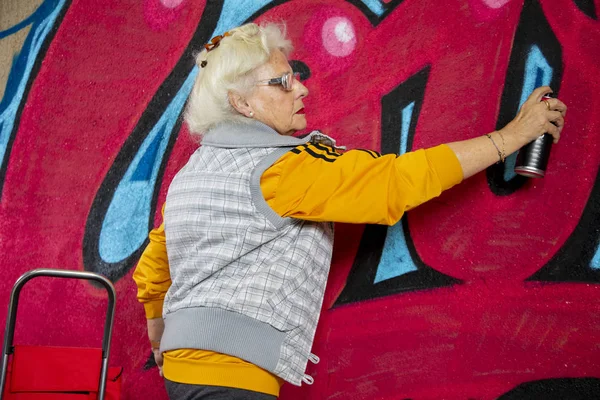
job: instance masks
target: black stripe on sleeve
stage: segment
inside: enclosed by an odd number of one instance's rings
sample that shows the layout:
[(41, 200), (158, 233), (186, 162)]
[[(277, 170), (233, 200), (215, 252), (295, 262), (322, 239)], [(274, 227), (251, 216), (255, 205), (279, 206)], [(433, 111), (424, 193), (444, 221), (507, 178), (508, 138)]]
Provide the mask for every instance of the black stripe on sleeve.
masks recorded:
[(290, 151), (295, 154), (299, 154), (303, 151), (308, 147), (308, 144), (302, 144), (304, 145), (299, 145)]
[(368, 154), (372, 157), (374, 158), (378, 158), (379, 157), (372, 153), (375, 153), (369, 150), (363, 149), (356, 149), (356, 150), (364, 152)]
[(307, 153), (316, 158), (324, 160), (328, 162), (333, 162), (336, 160), (334, 159), (329, 158), (322, 154), (319, 154), (314, 151), (308, 147), (305, 150)]
[(319, 143), (314, 143), (313, 145), (318, 149), (325, 151), (328, 155), (332, 156), (337, 157), (341, 155), (332, 148)]

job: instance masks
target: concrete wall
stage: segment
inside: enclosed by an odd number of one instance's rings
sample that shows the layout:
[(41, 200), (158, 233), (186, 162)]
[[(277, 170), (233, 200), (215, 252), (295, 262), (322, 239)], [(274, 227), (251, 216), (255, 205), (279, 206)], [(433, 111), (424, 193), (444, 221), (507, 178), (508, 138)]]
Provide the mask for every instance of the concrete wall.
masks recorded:
[[(29, 269), (42, 267), (95, 271), (110, 277), (118, 289), (118, 305), (110, 364), (124, 366), (124, 399), (167, 398), (151, 359), (142, 308), (137, 304), (131, 274), (151, 228), (158, 223), (169, 181), (195, 148), (179, 118), (195, 75), (193, 54), (213, 36), (249, 20), (285, 20), (295, 47), (292, 59), (309, 73), (306, 107), (309, 126), (338, 138), (338, 143), (396, 153), (482, 135), (507, 123), (534, 87), (548, 83), (570, 107), (562, 141), (553, 148), (546, 178), (531, 181), (513, 174), (514, 155), (414, 211), (393, 227), (337, 225), (334, 261), (314, 350), (323, 361), (308, 371), (316, 377), (313, 387), (284, 387), (282, 399), (483, 399), (560, 398), (580, 392), (600, 397), (600, 318), (597, 311), (600, 295), (600, 161), (599, 0), (407, 0), (401, 1), (131, 0), (1, 0), (0, 7), (0, 155), (0, 321), (5, 321), (9, 292), (16, 278)], [(105, 301), (101, 290), (84, 282), (33, 281), (24, 289), (16, 337), (17, 343), (91, 346), (100, 342)]]

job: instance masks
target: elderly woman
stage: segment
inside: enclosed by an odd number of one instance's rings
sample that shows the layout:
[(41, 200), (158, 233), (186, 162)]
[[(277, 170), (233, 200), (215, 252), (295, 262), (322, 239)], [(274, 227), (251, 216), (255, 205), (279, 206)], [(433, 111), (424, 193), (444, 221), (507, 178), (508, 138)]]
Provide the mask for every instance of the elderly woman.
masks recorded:
[(150, 233), (150, 241), (134, 273), (139, 299), (145, 306), (151, 345), (171, 399), (275, 399), (284, 380), (295, 385), (312, 384), (312, 378), (304, 373), (308, 362), (320, 360), (310, 353), (330, 265), (333, 242), (332, 222), (394, 224), (408, 211), (496, 162), (548, 131), (557, 142), (564, 123), (565, 105), (557, 99), (542, 100), (543, 95), (552, 91), (547, 87), (537, 88), (523, 105), (516, 118), (502, 129), (468, 140), (423, 149), (397, 156), (362, 150), (340, 151), (333, 139), (316, 131), (300, 139), (291, 135), (307, 127), (303, 101), (309, 93), (287, 62), (292, 46), (278, 26), (247, 24), (216, 38), (198, 55), (199, 72), (184, 115), (192, 135), (201, 135), (201, 145), (171, 183), (164, 208), (164, 224)]

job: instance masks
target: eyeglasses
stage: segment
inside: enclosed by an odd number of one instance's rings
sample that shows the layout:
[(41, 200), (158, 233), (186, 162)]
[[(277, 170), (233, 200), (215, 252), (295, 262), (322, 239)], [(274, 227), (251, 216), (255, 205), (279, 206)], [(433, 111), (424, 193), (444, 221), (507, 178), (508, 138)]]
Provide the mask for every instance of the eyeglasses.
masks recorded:
[(292, 73), (293, 72), (285, 72), (281, 77), (268, 79), (266, 80), (261, 80), (256, 83), (259, 85), (265, 86), (276, 85), (281, 85), (285, 91), (292, 91), (294, 83), (296, 80), (300, 81), (301, 77), (300, 73), (296, 72)]

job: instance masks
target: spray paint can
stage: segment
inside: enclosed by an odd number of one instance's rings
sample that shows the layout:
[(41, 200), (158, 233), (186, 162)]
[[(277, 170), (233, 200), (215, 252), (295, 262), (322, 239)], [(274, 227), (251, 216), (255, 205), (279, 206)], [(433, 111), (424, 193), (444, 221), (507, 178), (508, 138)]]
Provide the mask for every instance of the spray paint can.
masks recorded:
[[(544, 177), (553, 141), (552, 135), (545, 133), (519, 150), (514, 170), (517, 174), (531, 178), (542, 178)], [(541, 101), (552, 98), (549, 96), (543, 96)]]

